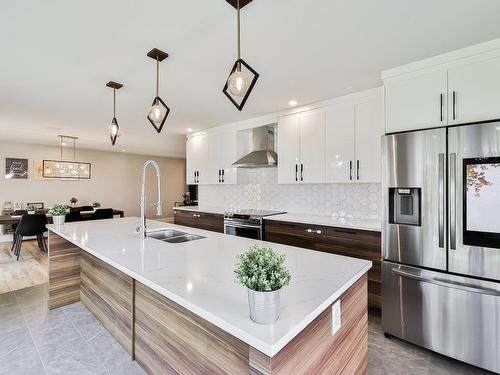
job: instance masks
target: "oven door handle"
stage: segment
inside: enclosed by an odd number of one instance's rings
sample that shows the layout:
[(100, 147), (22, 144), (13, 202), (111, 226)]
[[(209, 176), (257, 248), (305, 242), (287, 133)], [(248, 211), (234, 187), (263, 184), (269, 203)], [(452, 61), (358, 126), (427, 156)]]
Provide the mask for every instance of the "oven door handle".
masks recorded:
[(261, 230), (260, 229), (260, 225), (252, 225), (229, 222), (225, 222), (224, 225), (225, 227), (229, 226), (238, 228), (236, 227), (252, 228)]
[(444, 280), (428, 277), (423, 276), (410, 271), (399, 269), (393, 268), (392, 272), (400, 277), (404, 277), (415, 280), (430, 283), (436, 285), (459, 290), (469, 292), (487, 295), (496, 296), (500, 296), (500, 290), (496, 290), (488, 288), (483, 288), (465, 283), (449, 282)]

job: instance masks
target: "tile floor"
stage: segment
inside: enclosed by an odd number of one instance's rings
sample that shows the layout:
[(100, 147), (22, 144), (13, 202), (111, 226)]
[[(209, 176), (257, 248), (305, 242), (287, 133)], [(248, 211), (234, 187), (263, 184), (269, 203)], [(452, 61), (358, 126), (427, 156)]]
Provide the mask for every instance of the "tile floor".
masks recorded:
[[(47, 290), (45, 285), (36, 286), (0, 295), (0, 375), (50, 375), (54, 374), (69, 375), (88, 375), (92, 374), (123, 375), (145, 374), (141, 368), (131, 360), (124, 350), (81, 303), (77, 303), (47, 312), (46, 303)], [(467, 375), (488, 373), (395, 339), (388, 339), (384, 337), (381, 327), (379, 314), (370, 310), (369, 333), (369, 375), (393, 374), (424, 375)]]

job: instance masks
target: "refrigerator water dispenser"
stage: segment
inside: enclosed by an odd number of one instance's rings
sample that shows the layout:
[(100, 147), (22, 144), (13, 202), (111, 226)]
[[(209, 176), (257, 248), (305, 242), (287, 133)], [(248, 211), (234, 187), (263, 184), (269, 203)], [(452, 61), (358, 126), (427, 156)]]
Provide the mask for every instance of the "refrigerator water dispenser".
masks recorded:
[(389, 223), (396, 224), (419, 226), (421, 225), (421, 188), (389, 188)]

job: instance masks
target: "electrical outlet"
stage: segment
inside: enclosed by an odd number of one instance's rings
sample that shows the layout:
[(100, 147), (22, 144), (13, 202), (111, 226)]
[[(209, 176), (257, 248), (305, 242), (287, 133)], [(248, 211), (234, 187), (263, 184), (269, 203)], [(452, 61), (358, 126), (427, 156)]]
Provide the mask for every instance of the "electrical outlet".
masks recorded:
[(341, 302), (339, 298), (332, 306), (332, 335), (334, 335), (338, 332), (341, 327)]

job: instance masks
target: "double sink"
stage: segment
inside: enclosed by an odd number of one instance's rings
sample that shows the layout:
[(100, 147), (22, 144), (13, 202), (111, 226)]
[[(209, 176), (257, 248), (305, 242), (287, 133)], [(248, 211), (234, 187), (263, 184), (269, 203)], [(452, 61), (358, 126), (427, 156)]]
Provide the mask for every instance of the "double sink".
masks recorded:
[(205, 238), (205, 237), (198, 235), (179, 231), (171, 229), (161, 230), (147, 233), (147, 237), (159, 240), (170, 243), (182, 243), (191, 241)]

